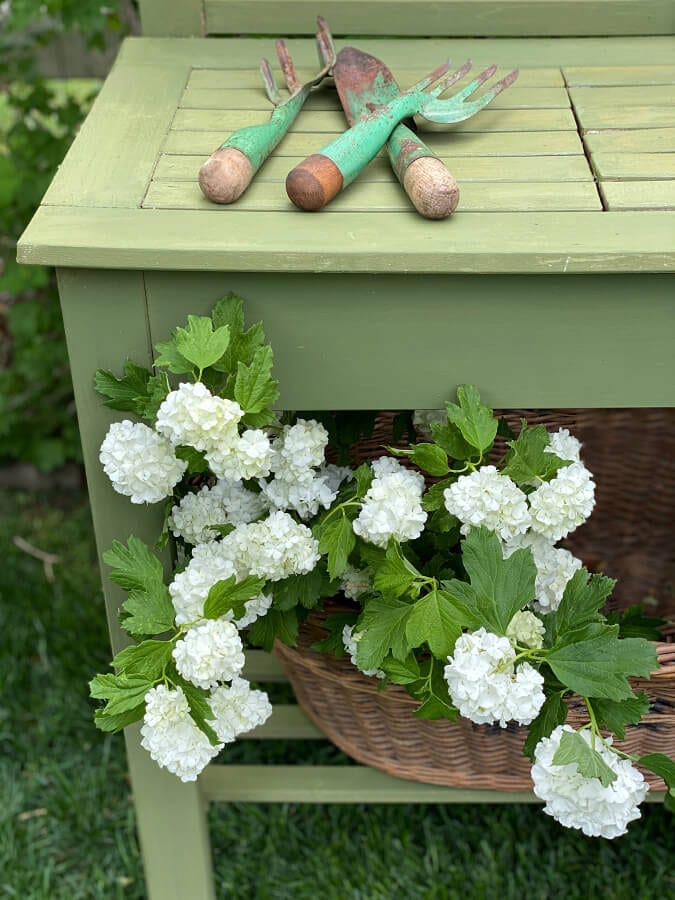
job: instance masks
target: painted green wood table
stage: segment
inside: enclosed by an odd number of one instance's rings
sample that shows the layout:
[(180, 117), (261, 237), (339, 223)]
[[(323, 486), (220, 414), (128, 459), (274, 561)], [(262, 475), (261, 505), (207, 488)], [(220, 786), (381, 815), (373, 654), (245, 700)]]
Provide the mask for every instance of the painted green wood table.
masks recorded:
[[(412, 209), (382, 155), (328, 209), (315, 214), (296, 211), (283, 191), (286, 172), (345, 128), (334, 89), (317, 91), (242, 200), (231, 206), (213, 206), (202, 197), (195, 179), (201, 162), (237, 127), (266, 120), (270, 111), (257, 74), (258, 59), (274, 52), (271, 38), (144, 38), (128, 40), (86, 123), (19, 245), (19, 261), (57, 266), (99, 550), (131, 533), (152, 541), (159, 512), (136, 508), (114, 493), (98, 468), (98, 448), (111, 419), (91, 387), (96, 367), (119, 369), (125, 357), (151, 362), (151, 348), (190, 313), (203, 314), (228, 290), (245, 297), (248, 320), (262, 319), (275, 351), (283, 408), (437, 408), (460, 382), (477, 383), (486, 401), (497, 407), (674, 406), (675, 367), (672, 269), (675, 265), (675, 65), (671, 2), (456, 2), (450, 30), (437, 27), (443, 4), (348, 2), (322, 5), (334, 32), (366, 35), (349, 41), (387, 61), (403, 86), (446, 58), (522, 69), (518, 82), (477, 117), (454, 127), (427, 126), (424, 137), (461, 182), (460, 208), (449, 220), (424, 221)], [(150, 897), (160, 899), (213, 897), (205, 807), (209, 801), (401, 802), (533, 801), (532, 795), (444, 789), (400, 781), (366, 768), (209, 766), (196, 785), (182, 784), (149, 761), (132, 727), (127, 745)], [(247, 2), (184, 3), (165, 24), (176, 33), (311, 32), (316, 12), (312, 4)], [(281, 707), (253, 737), (317, 737), (316, 731), (294, 706)], [(315, 49), (310, 37), (288, 41), (300, 74), (315, 71)], [(114, 650), (123, 645), (115, 614), (122, 596), (103, 574)], [(143, 7), (146, 32), (159, 29), (165, 4), (148, 2)], [(249, 676), (280, 679), (273, 661), (255, 656)], [(442, 39), (385, 40), (375, 36), (384, 29), (401, 34), (445, 33)], [(507, 37), (512, 34), (589, 34), (586, 38)], [(489, 6), (493, 17), (488, 32), (475, 24)], [(519, 27), (501, 13), (519, 7)], [(609, 6), (625, 17), (602, 19)], [(569, 9), (581, 15), (570, 25)]]

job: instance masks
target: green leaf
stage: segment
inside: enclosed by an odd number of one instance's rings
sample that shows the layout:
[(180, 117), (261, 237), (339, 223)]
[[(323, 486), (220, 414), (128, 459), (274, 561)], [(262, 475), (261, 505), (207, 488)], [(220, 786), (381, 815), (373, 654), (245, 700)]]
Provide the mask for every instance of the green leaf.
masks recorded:
[(211, 317), (213, 324), (216, 329), (227, 326), (230, 332), (230, 342), (244, 330), (244, 321), (243, 300), (231, 291), (226, 297), (220, 299), (215, 305), (212, 311)]
[(508, 442), (510, 449), (504, 459), (505, 464), (501, 474), (507, 475), (518, 484), (541, 480), (546, 481), (550, 480), (560, 468), (570, 465), (571, 460), (564, 461), (551, 452), (545, 452), (546, 448), (550, 446), (550, 436), (544, 425), (528, 427), (523, 419), (523, 427), (517, 439)]
[(420, 667), (413, 653), (407, 656), (405, 660), (399, 660), (391, 656), (387, 656), (382, 662), (381, 667), (388, 677), (391, 682), (402, 685), (411, 684), (416, 682), (420, 679), (421, 673)]
[(327, 573), (324, 566), (321, 562), (310, 572), (303, 575), (292, 575), (282, 580), (275, 582), (272, 586), (275, 607), (281, 610), (287, 610), (299, 605), (308, 609), (316, 607), (319, 601), (324, 598), (333, 596), (338, 588), (338, 585), (332, 582)]
[(493, 417), (492, 409), (480, 403), (480, 396), (478, 391), (473, 385), (460, 385), (457, 390), (459, 406), (450, 402), (446, 403), (449, 422), (456, 425), (466, 441), (482, 453), (491, 447), (497, 431), (498, 421)]
[(201, 371), (217, 362), (224, 354), (229, 344), (230, 334), (228, 326), (221, 326), (214, 331), (212, 318), (188, 315), (188, 329), (177, 327), (173, 338), (178, 353)]
[(114, 541), (110, 550), (103, 552), (103, 561), (113, 569), (110, 575), (111, 580), (126, 590), (150, 590), (159, 583), (163, 585), (163, 568), (161, 563), (141, 540), (132, 535), (128, 538), (127, 546), (118, 541)]
[(612, 591), (616, 581), (602, 574), (589, 575), (588, 569), (582, 568), (576, 571), (565, 587), (562, 599), (556, 612), (555, 622), (557, 638), (561, 639), (564, 634), (570, 631), (575, 631), (586, 624), (603, 620), (603, 616), (598, 611)]
[(218, 745), (219, 741), (218, 737), (212, 727), (208, 722), (214, 720), (214, 715), (208, 701), (208, 693), (179, 676), (175, 680), (181, 688), (187, 700), (189, 707), (191, 716), (197, 726), (208, 738), (212, 746)]
[(482, 527), (472, 529), (462, 544), (462, 555), (464, 566), (469, 577), (474, 595), (474, 613), (480, 617), (488, 629), (499, 635), (504, 635), (513, 615), (535, 597), (535, 584), (536, 570), (531, 551), (527, 549), (516, 550), (508, 559), (504, 559), (500, 540), (495, 534)]
[(463, 438), (458, 426), (454, 424), (431, 423), (431, 434), (436, 444), (449, 456), (453, 459), (461, 461), (470, 458), (475, 452), (474, 447)]
[(560, 691), (552, 694), (547, 697), (537, 716), (528, 727), (528, 734), (523, 747), (524, 754), (533, 761), (536, 747), (541, 739), (549, 736), (556, 727), (565, 723), (569, 709), (562, 699), (564, 692)]
[(124, 376), (118, 379), (112, 372), (100, 369), (95, 374), (95, 388), (98, 393), (108, 398), (103, 404), (107, 407), (123, 411), (130, 411), (139, 416), (143, 416), (147, 403), (149, 382), (151, 377), (150, 371), (135, 364), (128, 359), (124, 366)]
[(260, 413), (272, 405), (278, 397), (278, 382), (270, 377), (273, 363), (273, 352), (270, 346), (266, 345), (256, 349), (250, 365), (238, 362), (234, 393), (234, 398), (247, 414)]
[(607, 764), (599, 753), (591, 748), (579, 733), (564, 731), (561, 736), (560, 745), (552, 760), (552, 765), (559, 765), (576, 764), (577, 770), (580, 775), (587, 778), (597, 778), (605, 788), (616, 780), (616, 774)]
[(321, 626), (328, 631), (327, 636), (321, 640), (316, 642), (311, 645), (312, 649), (316, 650), (323, 653), (332, 653), (337, 659), (346, 656), (343, 639), (343, 630), (346, 625), (353, 626), (356, 622), (359, 613), (355, 611), (334, 614), (326, 618)]
[(355, 497), (358, 499), (363, 499), (367, 493), (372, 483), (374, 476), (372, 469), (368, 463), (362, 463), (354, 472), (354, 477), (356, 488)]
[(449, 472), (448, 459), (445, 451), (435, 444), (429, 443), (419, 443), (407, 449), (401, 449), (393, 447), (386, 448), (396, 456), (407, 456), (416, 465), (422, 470), (433, 476), (444, 476)]
[(443, 666), (432, 658), (426, 665), (427, 669), (422, 686), (416, 690), (412, 684), (409, 689), (413, 691), (414, 695), (423, 700), (422, 705), (415, 710), (415, 715), (419, 718), (424, 718), (433, 720), (444, 719), (455, 721), (459, 714), (457, 710), (452, 704), (448, 691), (448, 687), (443, 676)]
[(126, 647), (113, 658), (112, 664), (119, 672), (130, 676), (134, 675), (145, 678), (154, 682), (162, 676), (166, 666), (172, 658), (173, 642), (169, 641), (146, 640), (139, 644)]
[(123, 628), (131, 635), (138, 636), (153, 635), (167, 631), (173, 627), (175, 616), (175, 612), (168, 589), (163, 583), (154, 584), (150, 590), (131, 590), (128, 598), (123, 604), (120, 618)]
[(212, 314), (213, 324), (217, 327), (228, 326), (230, 330), (230, 343), (224, 355), (213, 366), (216, 370), (229, 373), (235, 371), (238, 361), (248, 365), (252, 360), (256, 350), (263, 345), (265, 338), (262, 323), (256, 323), (245, 332), (244, 327), (243, 302), (236, 294), (231, 293), (216, 304)]
[(328, 571), (331, 580), (339, 577), (345, 570), (349, 556), (355, 546), (356, 541), (351, 522), (344, 514), (330, 521), (327, 525), (321, 526), (318, 549), (320, 554), (326, 554)]
[(481, 627), (492, 627), (485, 619), (478, 609), (478, 602), (475, 591), (470, 584), (456, 579), (441, 581), (442, 585), (464, 621), (465, 627), (475, 630)]
[(95, 726), (100, 730), (107, 733), (117, 733), (129, 725), (143, 718), (145, 711), (145, 702), (129, 710), (112, 715), (107, 712), (107, 707), (95, 710), (94, 715)]
[(90, 683), (90, 696), (95, 699), (107, 699), (108, 701), (105, 707), (105, 715), (117, 715), (134, 709), (144, 702), (145, 696), (154, 685), (152, 681), (136, 675), (132, 676), (125, 674), (106, 674), (96, 676)]
[(656, 652), (649, 642), (638, 638), (618, 639), (618, 626), (606, 626), (599, 624), (590, 624), (576, 632), (568, 632), (563, 643), (555, 646), (547, 655), (547, 661), (557, 678), (570, 689), (583, 696), (621, 701), (634, 696), (626, 676), (633, 675), (647, 677), (657, 668)]
[(246, 614), (245, 605), (246, 601), (258, 596), (264, 588), (266, 583), (266, 579), (253, 576), (248, 576), (237, 583), (236, 576), (231, 576), (215, 583), (210, 589), (204, 604), (204, 617), (208, 619), (217, 619), (231, 611), (234, 615), (234, 619), (240, 619)]
[(452, 653), (457, 639), (462, 632), (463, 620), (448, 594), (439, 590), (432, 590), (414, 603), (406, 625), (406, 635), (411, 647), (419, 647), (426, 642), (434, 656), (439, 659), (446, 659)]
[(595, 698), (589, 700), (599, 725), (607, 728), (614, 733), (619, 740), (623, 740), (625, 736), (625, 724), (638, 724), (642, 717), (649, 709), (650, 703), (646, 693), (642, 692), (621, 701)]
[(664, 801), (665, 808), (671, 813), (675, 813), (675, 762), (664, 754), (658, 753), (651, 753), (638, 758), (637, 763), (663, 779), (668, 789)]
[(248, 638), (251, 644), (262, 648), (268, 652), (272, 650), (276, 638), (290, 646), (295, 646), (297, 642), (298, 622), (296, 609), (282, 610), (271, 608), (264, 616), (257, 619), (250, 627), (248, 633)]
[(663, 639), (661, 626), (667, 624), (667, 620), (657, 617), (645, 616), (642, 604), (635, 604), (624, 609), (617, 613), (612, 612), (607, 615), (607, 624), (618, 624), (620, 637), (640, 637), (652, 641), (659, 641)]
[(382, 597), (368, 600), (354, 630), (364, 633), (357, 645), (357, 663), (361, 670), (378, 669), (390, 650), (398, 660), (405, 660), (412, 649), (406, 637), (406, 625), (413, 606), (395, 599)]
[(209, 468), (203, 452), (186, 445), (175, 447), (175, 454), (177, 458), (188, 462), (187, 475), (200, 474), (206, 472)]
[(375, 573), (373, 581), (373, 586), (376, 591), (395, 598), (404, 595), (410, 588), (417, 578), (422, 576), (413, 565), (405, 558), (397, 541), (393, 538), (389, 540), (384, 561), (375, 567)]
[(430, 486), (422, 497), (422, 506), (425, 511), (430, 512), (445, 508), (445, 504), (444, 491), (453, 484), (454, 479), (445, 479)]
[(154, 366), (157, 367), (167, 368), (172, 374), (194, 374), (195, 370), (195, 366), (186, 359), (182, 355), (178, 350), (174, 338), (167, 342), (162, 342), (155, 344), (155, 349), (158, 354), (154, 361)]

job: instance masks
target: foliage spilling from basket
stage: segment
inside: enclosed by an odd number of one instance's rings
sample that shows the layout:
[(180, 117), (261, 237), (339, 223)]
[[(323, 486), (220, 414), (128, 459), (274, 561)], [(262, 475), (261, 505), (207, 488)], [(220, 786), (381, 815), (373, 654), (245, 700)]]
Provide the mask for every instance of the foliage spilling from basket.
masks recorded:
[[(127, 360), (122, 376), (99, 370), (95, 385), (109, 407), (132, 415), (111, 425), (99, 456), (115, 490), (137, 503), (164, 503), (164, 529), (153, 549), (131, 534), (104, 554), (112, 580), (129, 593), (120, 610), (121, 624), (135, 641), (113, 658), (114, 673), (98, 675), (91, 683), (92, 697), (105, 701), (95, 712), (97, 727), (113, 732), (142, 719), (142, 743), (155, 761), (184, 780), (192, 780), (230, 741), (264, 722), (272, 710), (267, 696), (241, 677), (248, 646), (271, 650), (276, 640), (293, 647), (307, 617), (321, 617), (325, 637), (313, 649), (350, 662), (386, 692), (388, 683), (403, 686), (416, 703), (415, 716), (426, 719), (466, 719), (478, 725), (528, 726), (524, 752), (532, 761), (533, 786), (551, 816), (592, 836), (617, 837), (638, 814), (649, 786), (634, 763), (662, 778), (668, 787), (666, 803), (675, 809), (675, 763), (662, 753), (628, 755), (611, 742), (649, 711), (648, 695), (634, 691), (628, 677), (648, 679), (658, 666), (654, 646), (660, 621), (644, 617), (638, 608), (605, 615), (602, 610), (615, 582), (602, 574), (591, 574), (559, 542), (588, 518), (594, 505), (594, 479), (581, 460), (579, 441), (564, 428), (553, 433), (524, 421), (517, 436), (482, 403), (477, 388), (463, 384), (441, 415), (417, 416), (419, 440), (352, 467), (325, 462), (330, 431), (341, 463), (346, 443), (340, 415), (315, 418), (273, 412), (279, 389), (271, 374), (273, 355), (260, 323), (245, 328), (242, 300), (231, 294), (217, 303), (210, 317), (192, 316), (155, 350), (154, 373)], [(572, 694), (582, 698), (588, 722), (576, 730), (565, 724)], [(497, 459), (487, 459), (499, 435), (504, 451)], [(174, 566), (166, 579), (162, 560), (169, 552)], [(363, 415), (351, 422), (354, 437), (364, 428)]]

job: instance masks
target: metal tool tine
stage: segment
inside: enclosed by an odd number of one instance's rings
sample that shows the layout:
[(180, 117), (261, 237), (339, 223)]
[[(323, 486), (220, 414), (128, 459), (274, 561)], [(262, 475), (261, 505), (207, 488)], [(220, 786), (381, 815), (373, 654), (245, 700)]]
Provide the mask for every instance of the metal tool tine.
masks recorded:
[(425, 89), (427, 87), (436, 81), (447, 72), (451, 65), (451, 61), (449, 58), (447, 61), (432, 72), (416, 83), (409, 88), (405, 93), (411, 93)]
[(465, 87), (451, 98), (455, 102), (460, 102), (464, 100), (477, 90), (484, 82), (494, 75), (497, 68), (497, 65), (492, 65), (482, 72)]
[(511, 85), (518, 78), (519, 70), (514, 70), (499, 81), (491, 88), (474, 101), (464, 104), (472, 109), (471, 115), (478, 111), (488, 104), (500, 93)]
[(276, 106), (281, 102), (281, 96), (279, 93), (276, 80), (267, 59), (263, 58), (260, 62), (259, 70), (262, 77), (267, 95), (270, 101)]
[(471, 60), (467, 60), (467, 62), (444, 79), (430, 91), (428, 93), (432, 96), (437, 97), (467, 74), (473, 66)]
[(286, 81), (287, 88), (291, 94), (298, 90), (302, 84), (297, 77), (292, 59), (285, 42), (283, 39), (278, 39), (275, 44), (278, 60)]
[(320, 61), (323, 67), (329, 66), (331, 69), (334, 64), (336, 57), (336, 53), (332, 36), (327, 23), (323, 17), (317, 16), (317, 22), (318, 28), (316, 34), (316, 39), (319, 56)]

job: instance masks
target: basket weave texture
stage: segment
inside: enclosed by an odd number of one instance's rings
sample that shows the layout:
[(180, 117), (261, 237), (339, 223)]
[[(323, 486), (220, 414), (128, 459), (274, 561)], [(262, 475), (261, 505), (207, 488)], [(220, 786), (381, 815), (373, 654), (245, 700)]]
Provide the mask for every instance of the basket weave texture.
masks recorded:
[[(517, 431), (520, 418), (552, 428), (566, 427), (583, 442), (582, 458), (595, 477), (597, 505), (590, 519), (566, 544), (592, 570), (600, 570), (619, 580), (608, 606), (617, 610), (642, 602), (647, 613), (671, 620), (664, 630), (664, 641), (655, 645), (660, 668), (648, 679), (630, 679), (634, 689), (647, 692), (651, 707), (638, 726), (627, 726), (625, 739), (615, 744), (626, 752), (640, 755), (653, 752), (675, 755), (675, 541), (674, 529), (675, 489), (675, 410), (521, 410), (499, 411)], [(507, 727), (476, 725), (461, 718), (457, 722), (421, 720), (412, 714), (418, 704), (402, 687), (390, 684), (383, 688), (378, 679), (364, 676), (348, 659), (312, 651), (311, 645), (326, 635), (322, 620), (332, 611), (328, 602), (320, 613), (313, 613), (302, 625), (295, 649), (278, 642), (275, 649), (302, 708), (331, 742), (356, 760), (402, 778), (444, 786), (506, 790), (531, 790), (530, 762), (521, 752), (527, 729), (512, 724)], [(382, 455), (392, 417), (382, 413), (372, 439), (354, 448), (354, 463)], [(568, 723), (576, 728), (588, 722), (581, 698), (571, 697)], [(664, 790), (663, 782), (649, 772), (644, 774), (654, 789)], [(336, 606), (344, 608), (345, 601), (336, 597)]]

